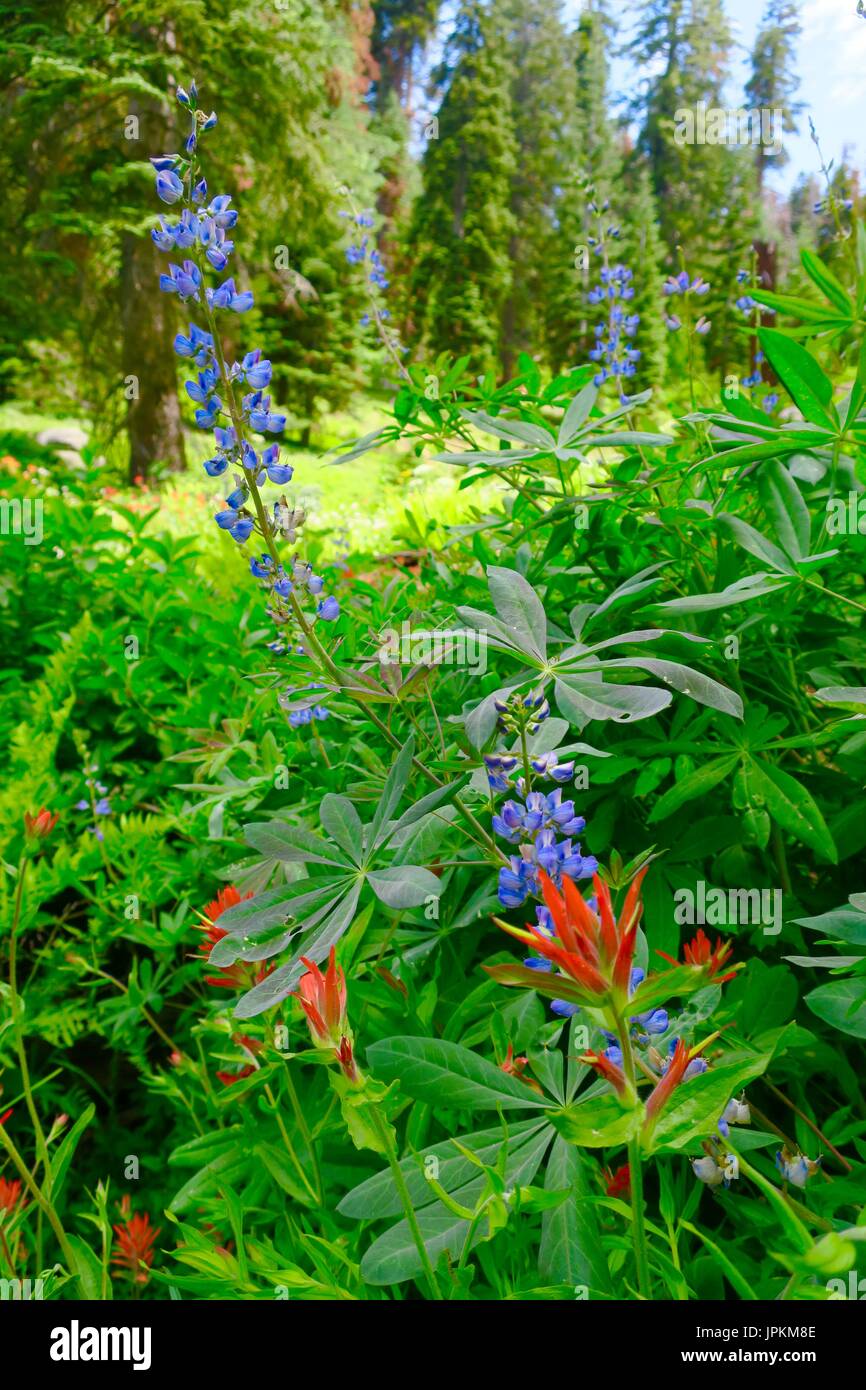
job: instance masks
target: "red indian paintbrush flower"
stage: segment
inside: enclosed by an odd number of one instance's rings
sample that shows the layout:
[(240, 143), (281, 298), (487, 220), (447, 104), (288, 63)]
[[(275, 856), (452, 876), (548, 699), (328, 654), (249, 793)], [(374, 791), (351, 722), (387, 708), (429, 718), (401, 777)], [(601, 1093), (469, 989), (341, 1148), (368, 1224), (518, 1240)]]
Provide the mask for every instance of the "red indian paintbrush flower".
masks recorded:
[(111, 1263), (130, 1274), (136, 1283), (146, 1284), (154, 1256), (153, 1245), (162, 1228), (152, 1228), (148, 1214), (130, 1214), (130, 1204), (127, 1196), (121, 1204), (121, 1213), (125, 1222), (113, 1226), (116, 1237)]
[[(10, 1181), (0, 1177), (0, 1210), (12, 1213), (18, 1205), (21, 1195), (22, 1184), (20, 1179)], [(22, 1206), (26, 1203), (22, 1202)]]
[(688, 1081), (692, 1075), (707, 1070), (707, 1064), (700, 1055), (703, 1050), (720, 1035), (716, 1030), (696, 1046), (689, 1048), (681, 1039), (677, 1039), (676, 1044), (668, 1062), (666, 1070), (647, 1099), (645, 1108), (647, 1125), (652, 1127), (659, 1112), (669, 1099), (672, 1093), (684, 1080)]
[(622, 1068), (608, 1058), (605, 1054), (592, 1051), (588, 1051), (579, 1057), (580, 1062), (593, 1068), (603, 1078), (609, 1082), (620, 1096), (624, 1096), (627, 1089), (627, 1080)]
[(43, 839), (49, 835), (58, 821), (59, 815), (43, 808), (34, 816), (26, 811), (24, 816), (25, 830), (28, 837)]
[(609, 1169), (604, 1169), (602, 1173), (602, 1179), (604, 1183), (606, 1195), (615, 1198), (619, 1197), (630, 1198), (631, 1192), (631, 1177), (629, 1164), (625, 1164), (613, 1172)]
[(332, 1050), (349, 1080), (357, 1080), (359, 1075), (352, 1053), (352, 1035), (347, 1018), (347, 992), (344, 972), (336, 965), (335, 947), (331, 946), (327, 971), (324, 975), (313, 961), (305, 957), (300, 957), (308, 972), (300, 978), (298, 991), (293, 994), (300, 1004), (307, 1018), (313, 1043), (318, 1048)]
[[(728, 962), (732, 954), (733, 949), (730, 943), (717, 938), (713, 947), (703, 928), (699, 928), (691, 942), (684, 944), (684, 964), (706, 968), (711, 980), (721, 984), (734, 977), (736, 970), (720, 975), (719, 973)], [(679, 964), (677, 960), (661, 950), (656, 952), (675, 967)]]
[[(242, 895), (234, 885), (229, 885), (219, 891), (217, 898), (206, 906), (202, 915), (206, 920), (197, 927), (206, 935), (199, 948), (199, 954), (207, 959), (215, 945), (230, 933), (216, 925), (217, 920), (225, 911), (254, 896), (251, 892)], [(263, 980), (273, 968), (263, 964), (257, 965), (241, 961), (225, 967), (218, 967), (220, 975), (205, 977), (205, 982), (212, 986), (236, 989), (245, 989)]]
[(653, 1118), (663, 1106), (682, 1079), (689, 1062), (689, 1049), (682, 1040), (678, 1039), (664, 1075), (658, 1082), (646, 1101), (646, 1114), (649, 1119)]
[[(614, 914), (609, 888), (597, 874), (592, 878), (598, 912), (592, 910), (572, 880), (564, 875), (561, 894), (544, 870), (539, 871), (539, 881), (556, 936), (553, 940), (536, 926), (530, 925), (524, 930), (502, 922), (497, 924), (550, 961), (575, 982), (587, 995), (602, 997), (614, 991), (628, 997), (632, 963), (642, 908), (640, 889), (646, 872), (646, 867), (638, 873), (630, 886), (618, 922)], [(496, 974), (497, 967), (491, 967), (490, 973)]]

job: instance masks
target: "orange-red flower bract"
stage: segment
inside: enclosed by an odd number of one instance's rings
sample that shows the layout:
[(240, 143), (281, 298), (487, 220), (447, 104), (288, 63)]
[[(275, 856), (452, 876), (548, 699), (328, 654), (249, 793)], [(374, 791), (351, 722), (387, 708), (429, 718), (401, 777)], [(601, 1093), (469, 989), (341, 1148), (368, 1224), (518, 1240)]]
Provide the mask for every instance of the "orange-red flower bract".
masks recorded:
[[(736, 970), (722, 975), (718, 974), (730, 960), (733, 949), (730, 943), (717, 938), (713, 947), (703, 928), (699, 928), (691, 942), (685, 944), (683, 952), (685, 964), (705, 968), (711, 980), (721, 984), (734, 977)], [(656, 952), (671, 964), (677, 966), (680, 962), (663, 951)]]
[(629, 889), (618, 922), (614, 915), (609, 889), (598, 874), (592, 879), (598, 910), (594, 913), (572, 880), (563, 876), (561, 894), (544, 870), (538, 871), (542, 892), (556, 935), (554, 941), (536, 926), (530, 925), (524, 930), (500, 923), (505, 929), (552, 963), (590, 994), (601, 997), (615, 990), (627, 997), (638, 928), (642, 912), (640, 889), (646, 869), (642, 869), (636, 876)]
[(665, 1104), (672, 1092), (681, 1081), (690, 1060), (688, 1048), (682, 1039), (678, 1039), (666, 1071), (646, 1100), (646, 1114), (649, 1119), (653, 1118)]
[[(207, 959), (215, 945), (230, 933), (216, 925), (217, 920), (225, 911), (254, 896), (252, 891), (242, 895), (234, 885), (229, 885), (220, 890), (216, 898), (205, 907), (203, 915), (207, 920), (197, 928), (205, 934), (199, 948), (199, 954)], [(274, 967), (243, 961), (239, 961), (224, 967), (218, 967), (220, 975), (205, 977), (205, 983), (216, 987), (236, 989), (245, 989), (264, 980)]]
[(145, 1213), (129, 1214), (129, 1201), (127, 1197), (121, 1205), (121, 1213), (125, 1219), (123, 1224), (114, 1224), (113, 1229), (116, 1236), (111, 1263), (130, 1274), (136, 1283), (145, 1284), (148, 1279), (154, 1256), (153, 1244), (161, 1229), (151, 1227), (149, 1215)]
[[(222, 1070), (215, 1073), (216, 1077), (223, 1085), (230, 1086), (252, 1075), (258, 1069), (253, 1062), (243, 1065), (235, 1071)], [(255, 1055), (263, 1050), (263, 1042), (242, 1034), (232, 1035), (232, 1041), (247, 1052)]]
[(219, 891), (216, 898), (205, 907), (204, 915), (213, 924), (225, 911), (243, 901), (247, 900), (253, 896), (251, 891), (242, 895), (234, 885), (228, 885)]
[(30, 812), (25, 812), (24, 818), (26, 834), (30, 837), (37, 838), (44, 838), (51, 833), (59, 818), (58, 813), (53, 813), (43, 807), (34, 817)]
[(542, 1086), (532, 1077), (524, 1074), (528, 1064), (528, 1058), (524, 1056), (515, 1056), (512, 1042), (508, 1041), (505, 1060), (500, 1064), (500, 1070), (507, 1075), (511, 1076), (527, 1085), (539, 1094), (543, 1094)]
[(622, 1069), (602, 1053), (587, 1050), (578, 1060), (596, 1070), (601, 1077), (610, 1082), (620, 1096), (625, 1095), (627, 1087), (626, 1077)]
[(610, 1197), (621, 1197), (630, 1198), (631, 1192), (631, 1177), (629, 1164), (625, 1164), (613, 1172), (609, 1169), (603, 1170), (602, 1176), (605, 1186), (606, 1195)]
[(0, 1209), (12, 1213), (18, 1205), (21, 1195), (22, 1184), (20, 1179), (10, 1180), (0, 1177)]
[(308, 972), (300, 978), (298, 990), (291, 996), (298, 1000), (307, 1018), (312, 1041), (316, 1047), (332, 1050), (347, 1077), (354, 1081), (359, 1077), (352, 1051), (352, 1037), (347, 1018), (347, 992), (344, 972), (336, 963), (335, 947), (331, 946), (327, 971), (323, 974), (316, 963), (305, 957), (300, 957)]

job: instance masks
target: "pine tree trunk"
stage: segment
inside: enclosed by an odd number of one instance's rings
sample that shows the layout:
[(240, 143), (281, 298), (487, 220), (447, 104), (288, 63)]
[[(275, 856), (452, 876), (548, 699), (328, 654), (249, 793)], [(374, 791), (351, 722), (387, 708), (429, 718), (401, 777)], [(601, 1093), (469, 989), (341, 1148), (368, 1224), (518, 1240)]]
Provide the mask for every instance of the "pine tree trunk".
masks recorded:
[(124, 233), (122, 248), (122, 370), (129, 398), (126, 424), (129, 446), (130, 479), (152, 477), (159, 466), (176, 472), (185, 468), (184, 445), (173, 344), (176, 329), (174, 308), (170, 297), (159, 292), (157, 254), (149, 237)]

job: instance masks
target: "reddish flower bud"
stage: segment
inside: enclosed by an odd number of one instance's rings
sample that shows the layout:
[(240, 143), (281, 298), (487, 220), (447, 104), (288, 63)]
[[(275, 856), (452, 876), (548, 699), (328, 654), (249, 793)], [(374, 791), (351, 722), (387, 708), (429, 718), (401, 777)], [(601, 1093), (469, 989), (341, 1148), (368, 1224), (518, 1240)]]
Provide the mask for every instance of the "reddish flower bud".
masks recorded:
[(597, 1071), (599, 1075), (609, 1082), (620, 1096), (624, 1096), (627, 1089), (627, 1082), (623, 1070), (602, 1053), (588, 1051), (577, 1059)]
[(334, 946), (330, 950), (327, 973), (323, 976), (318, 966), (306, 957), (301, 958), (308, 972), (300, 978), (298, 991), (293, 995), (299, 1002), (307, 1017), (314, 1046), (325, 1048), (339, 1048), (341, 1039), (347, 1031), (346, 1007), (347, 995), (344, 973), (336, 963)]
[(30, 838), (44, 839), (51, 833), (59, 818), (58, 813), (52, 813), (43, 807), (35, 817), (26, 811), (24, 817), (26, 835)]
[(361, 1078), (353, 1056), (353, 1036), (347, 1020), (347, 992), (344, 972), (336, 965), (335, 949), (331, 946), (328, 967), (324, 975), (313, 961), (305, 957), (300, 958), (308, 970), (299, 982), (299, 989), (291, 996), (298, 1000), (307, 1018), (312, 1042), (318, 1048), (331, 1050), (348, 1080), (358, 1082)]
[(540, 1084), (533, 1078), (524, 1074), (528, 1064), (528, 1058), (524, 1056), (514, 1057), (513, 1044), (509, 1041), (505, 1058), (500, 1067), (505, 1074), (511, 1076), (527, 1085), (539, 1094), (543, 1094)]

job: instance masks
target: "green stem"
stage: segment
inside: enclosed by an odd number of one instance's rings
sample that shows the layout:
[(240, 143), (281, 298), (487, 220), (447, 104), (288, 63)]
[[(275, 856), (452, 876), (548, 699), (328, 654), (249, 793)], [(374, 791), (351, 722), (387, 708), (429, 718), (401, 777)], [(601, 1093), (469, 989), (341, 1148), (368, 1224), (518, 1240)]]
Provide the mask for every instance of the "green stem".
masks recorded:
[(441, 1291), (421, 1233), (413, 1203), (399, 1163), (389, 1124), (382, 1115), (379, 1106), (375, 1104), (370, 1107), (375, 1128), (383, 1146), (412, 1237), (417, 1249), (432, 1298), (436, 1301), (443, 1301)]
[(637, 1273), (638, 1290), (643, 1298), (651, 1298), (651, 1281), (648, 1256), (648, 1248), (645, 1224), (642, 1164), (642, 1157), (639, 1136), (635, 1136), (629, 1142), (628, 1146), (632, 1217), (632, 1236)]
[(52, 1228), (61, 1250), (69, 1273), (77, 1278), (77, 1262), (60, 1219), (53, 1205), (44, 1194), (27, 1168), (19, 1152), (3, 1126), (0, 1124), (0, 1140), (10, 1157), (24, 1184), (39, 1208), (40, 1212), (44, 1214)]
[[(641, 1145), (639, 1134), (629, 1140), (628, 1149), (631, 1197), (632, 1225), (632, 1237), (635, 1259), (638, 1291), (642, 1298), (650, 1299), (652, 1294), (645, 1220)], [(637, 1076), (629, 1029), (627, 1024), (618, 1011), (613, 1010), (623, 1058), (623, 1069), (630, 1087), (632, 1104), (637, 1104)]]

